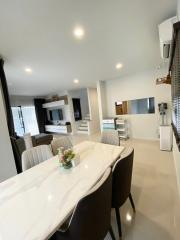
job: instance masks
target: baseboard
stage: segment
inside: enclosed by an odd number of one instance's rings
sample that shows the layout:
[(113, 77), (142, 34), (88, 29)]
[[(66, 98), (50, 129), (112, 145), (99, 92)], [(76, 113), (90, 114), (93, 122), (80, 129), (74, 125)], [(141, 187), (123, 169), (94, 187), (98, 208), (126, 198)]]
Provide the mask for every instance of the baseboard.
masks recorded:
[(141, 140), (146, 141), (154, 141), (158, 142), (159, 140), (159, 138), (136, 138), (132, 137), (134, 138), (128, 138), (131, 139), (136, 140), (140, 140), (143, 141)]

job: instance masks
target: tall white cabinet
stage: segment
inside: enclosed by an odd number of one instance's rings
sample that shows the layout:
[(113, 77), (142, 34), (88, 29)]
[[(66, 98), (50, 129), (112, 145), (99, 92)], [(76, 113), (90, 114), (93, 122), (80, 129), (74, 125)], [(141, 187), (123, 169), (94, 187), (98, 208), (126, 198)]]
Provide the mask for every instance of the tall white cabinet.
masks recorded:
[(160, 126), (160, 150), (167, 151), (171, 151), (172, 149), (172, 127), (167, 125), (168, 126)]

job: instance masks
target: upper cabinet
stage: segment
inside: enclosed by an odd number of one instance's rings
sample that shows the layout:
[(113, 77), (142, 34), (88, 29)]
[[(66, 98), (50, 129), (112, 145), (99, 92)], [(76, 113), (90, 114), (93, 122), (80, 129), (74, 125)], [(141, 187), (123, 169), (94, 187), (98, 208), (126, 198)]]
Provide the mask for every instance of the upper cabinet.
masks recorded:
[(60, 97), (56, 97), (57, 100), (53, 100), (53, 99), (49, 101), (48, 102), (43, 104), (43, 108), (53, 108), (61, 106), (68, 105), (68, 98), (67, 96), (64, 96)]

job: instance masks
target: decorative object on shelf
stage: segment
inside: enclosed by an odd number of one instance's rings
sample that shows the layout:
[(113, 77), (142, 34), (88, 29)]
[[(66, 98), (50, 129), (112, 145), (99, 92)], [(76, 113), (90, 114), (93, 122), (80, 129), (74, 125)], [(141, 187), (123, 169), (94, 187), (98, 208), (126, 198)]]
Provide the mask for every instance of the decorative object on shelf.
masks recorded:
[(52, 96), (51, 98), (46, 99), (45, 103), (43, 104), (43, 108), (49, 108), (61, 106), (68, 105), (68, 97), (67, 95), (63, 96), (62, 96), (54, 95), (56, 96)]
[(170, 72), (166, 77), (158, 78), (156, 80), (156, 85), (165, 84), (171, 84), (171, 79)]
[(61, 148), (58, 149), (58, 155), (61, 168), (62, 166), (65, 169), (69, 169), (73, 166), (72, 161), (75, 157), (76, 156), (72, 149), (63, 150), (65, 149), (61, 147)]
[(53, 99), (49, 98), (45, 100), (45, 103), (49, 103), (53, 101), (51, 100)]
[(60, 99), (61, 98), (57, 95), (53, 95), (55, 96), (52, 96), (52, 101), (59, 101)]

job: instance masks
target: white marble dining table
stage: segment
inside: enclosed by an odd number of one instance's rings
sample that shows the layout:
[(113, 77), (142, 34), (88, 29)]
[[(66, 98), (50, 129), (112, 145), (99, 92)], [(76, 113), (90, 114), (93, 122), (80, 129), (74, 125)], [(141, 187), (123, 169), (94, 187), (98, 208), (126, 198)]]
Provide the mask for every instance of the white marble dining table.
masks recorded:
[(117, 160), (124, 149), (124, 147), (110, 145), (88, 141), (83, 142), (74, 146), (74, 151), (80, 155), (80, 162), (77, 166), (67, 170), (60, 168), (57, 155), (54, 157), (18, 175), (0, 183), (0, 240), (43, 240), (47, 239), (63, 224), (78, 202), (96, 183), (103, 174), (107, 168), (113, 164)]

